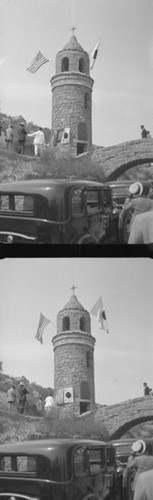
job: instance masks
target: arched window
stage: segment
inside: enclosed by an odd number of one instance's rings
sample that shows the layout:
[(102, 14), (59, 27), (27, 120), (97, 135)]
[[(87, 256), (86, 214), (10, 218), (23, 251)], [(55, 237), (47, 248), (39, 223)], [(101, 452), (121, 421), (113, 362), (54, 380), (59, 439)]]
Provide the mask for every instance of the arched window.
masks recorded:
[(90, 398), (90, 392), (89, 383), (85, 381), (82, 381), (80, 384), (80, 399), (83, 400), (88, 400), (89, 402)]
[(86, 124), (83, 122), (79, 122), (78, 125), (78, 140), (87, 141), (87, 135)]
[(91, 365), (91, 361), (92, 357), (91, 356), (91, 352), (89, 351), (87, 351), (86, 356), (86, 366), (89, 368)]
[(90, 98), (89, 93), (85, 93), (84, 98), (84, 107), (85, 109), (89, 108)]
[(80, 319), (80, 329), (81, 331), (85, 331), (85, 319), (86, 318), (82, 317)]
[(79, 60), (79, 70), (80, 72), (84, 72), (84, 60), (85, 59), (81, 58)]
[(62, 60), (61, 71), (64, 72), (69, 70), (69, 61), (68, 57), (64, 57)]
[(62, 324), (62, 331), (65, 331), (70, 330), (70, 318), (67, 316), (66, 315), (63, 319)]

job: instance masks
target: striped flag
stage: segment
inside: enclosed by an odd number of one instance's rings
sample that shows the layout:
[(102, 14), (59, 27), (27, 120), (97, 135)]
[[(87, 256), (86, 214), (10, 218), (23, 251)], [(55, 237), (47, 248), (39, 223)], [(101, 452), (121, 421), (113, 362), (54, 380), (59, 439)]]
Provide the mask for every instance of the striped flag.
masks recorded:
[(28, 66), (27, 71), (32, 72), (30, 73), (35, 73), (42, 65), (50, 61), (39, 51), (35, 58), (33, 60), (29, 67)]
[(98, 320), (100, 330), (101, 329), (105, 331), (107, 332), (105, 333), (109, 333), (109, 332), (106, 315), (103, 304), (102, 298), (100, 297), (94, 306), (91, 311), (91, 315), (92, 313)]
[(89, 55), (90, 59), (90, 69), (93, 69), (97, 56), (99, 48), (100, 40), (100, 38), (94, 47), (91, 51)]
[(49, 318), (48, 320), (40, 311), (40, 315), (38, 327), (35, 337), (41, 344), (43, 343), (42, 336), (45, 328), (50, 322)]

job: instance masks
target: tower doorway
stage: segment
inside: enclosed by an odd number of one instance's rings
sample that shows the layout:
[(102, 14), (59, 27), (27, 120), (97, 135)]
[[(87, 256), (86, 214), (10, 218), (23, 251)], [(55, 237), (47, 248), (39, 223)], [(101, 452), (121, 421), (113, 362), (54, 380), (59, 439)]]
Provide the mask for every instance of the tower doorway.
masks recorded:
[(90, 403), (81, 401), (80, 404), (80, 415), (87, 412), (90, 408)]

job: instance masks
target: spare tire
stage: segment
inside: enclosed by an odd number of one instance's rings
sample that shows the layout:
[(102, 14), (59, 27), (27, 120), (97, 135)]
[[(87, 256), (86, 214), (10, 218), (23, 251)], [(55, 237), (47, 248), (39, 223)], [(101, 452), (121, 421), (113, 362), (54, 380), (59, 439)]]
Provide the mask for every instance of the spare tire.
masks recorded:
[(127, 244), (128, 242), (129, 237), (130, 233), (132, 218), (133, 214), (133, 210), (126, 210), (123, 208), (120, 214), (119, 219), (119, 237), (120, 243)]

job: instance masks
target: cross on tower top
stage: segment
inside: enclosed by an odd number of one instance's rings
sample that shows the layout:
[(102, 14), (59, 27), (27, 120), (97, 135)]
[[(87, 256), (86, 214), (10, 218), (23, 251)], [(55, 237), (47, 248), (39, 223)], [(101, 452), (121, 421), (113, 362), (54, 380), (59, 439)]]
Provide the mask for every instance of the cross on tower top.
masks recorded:
[(71, 288), (73, 292), (73, 296), (74, 294), (74, 292), (77, 287), (74, 286), (74, 284)]
[(72, 26), (71, 30), (72, 32), (73, 37), (76, 29), (78, 29), (74, 26)]

